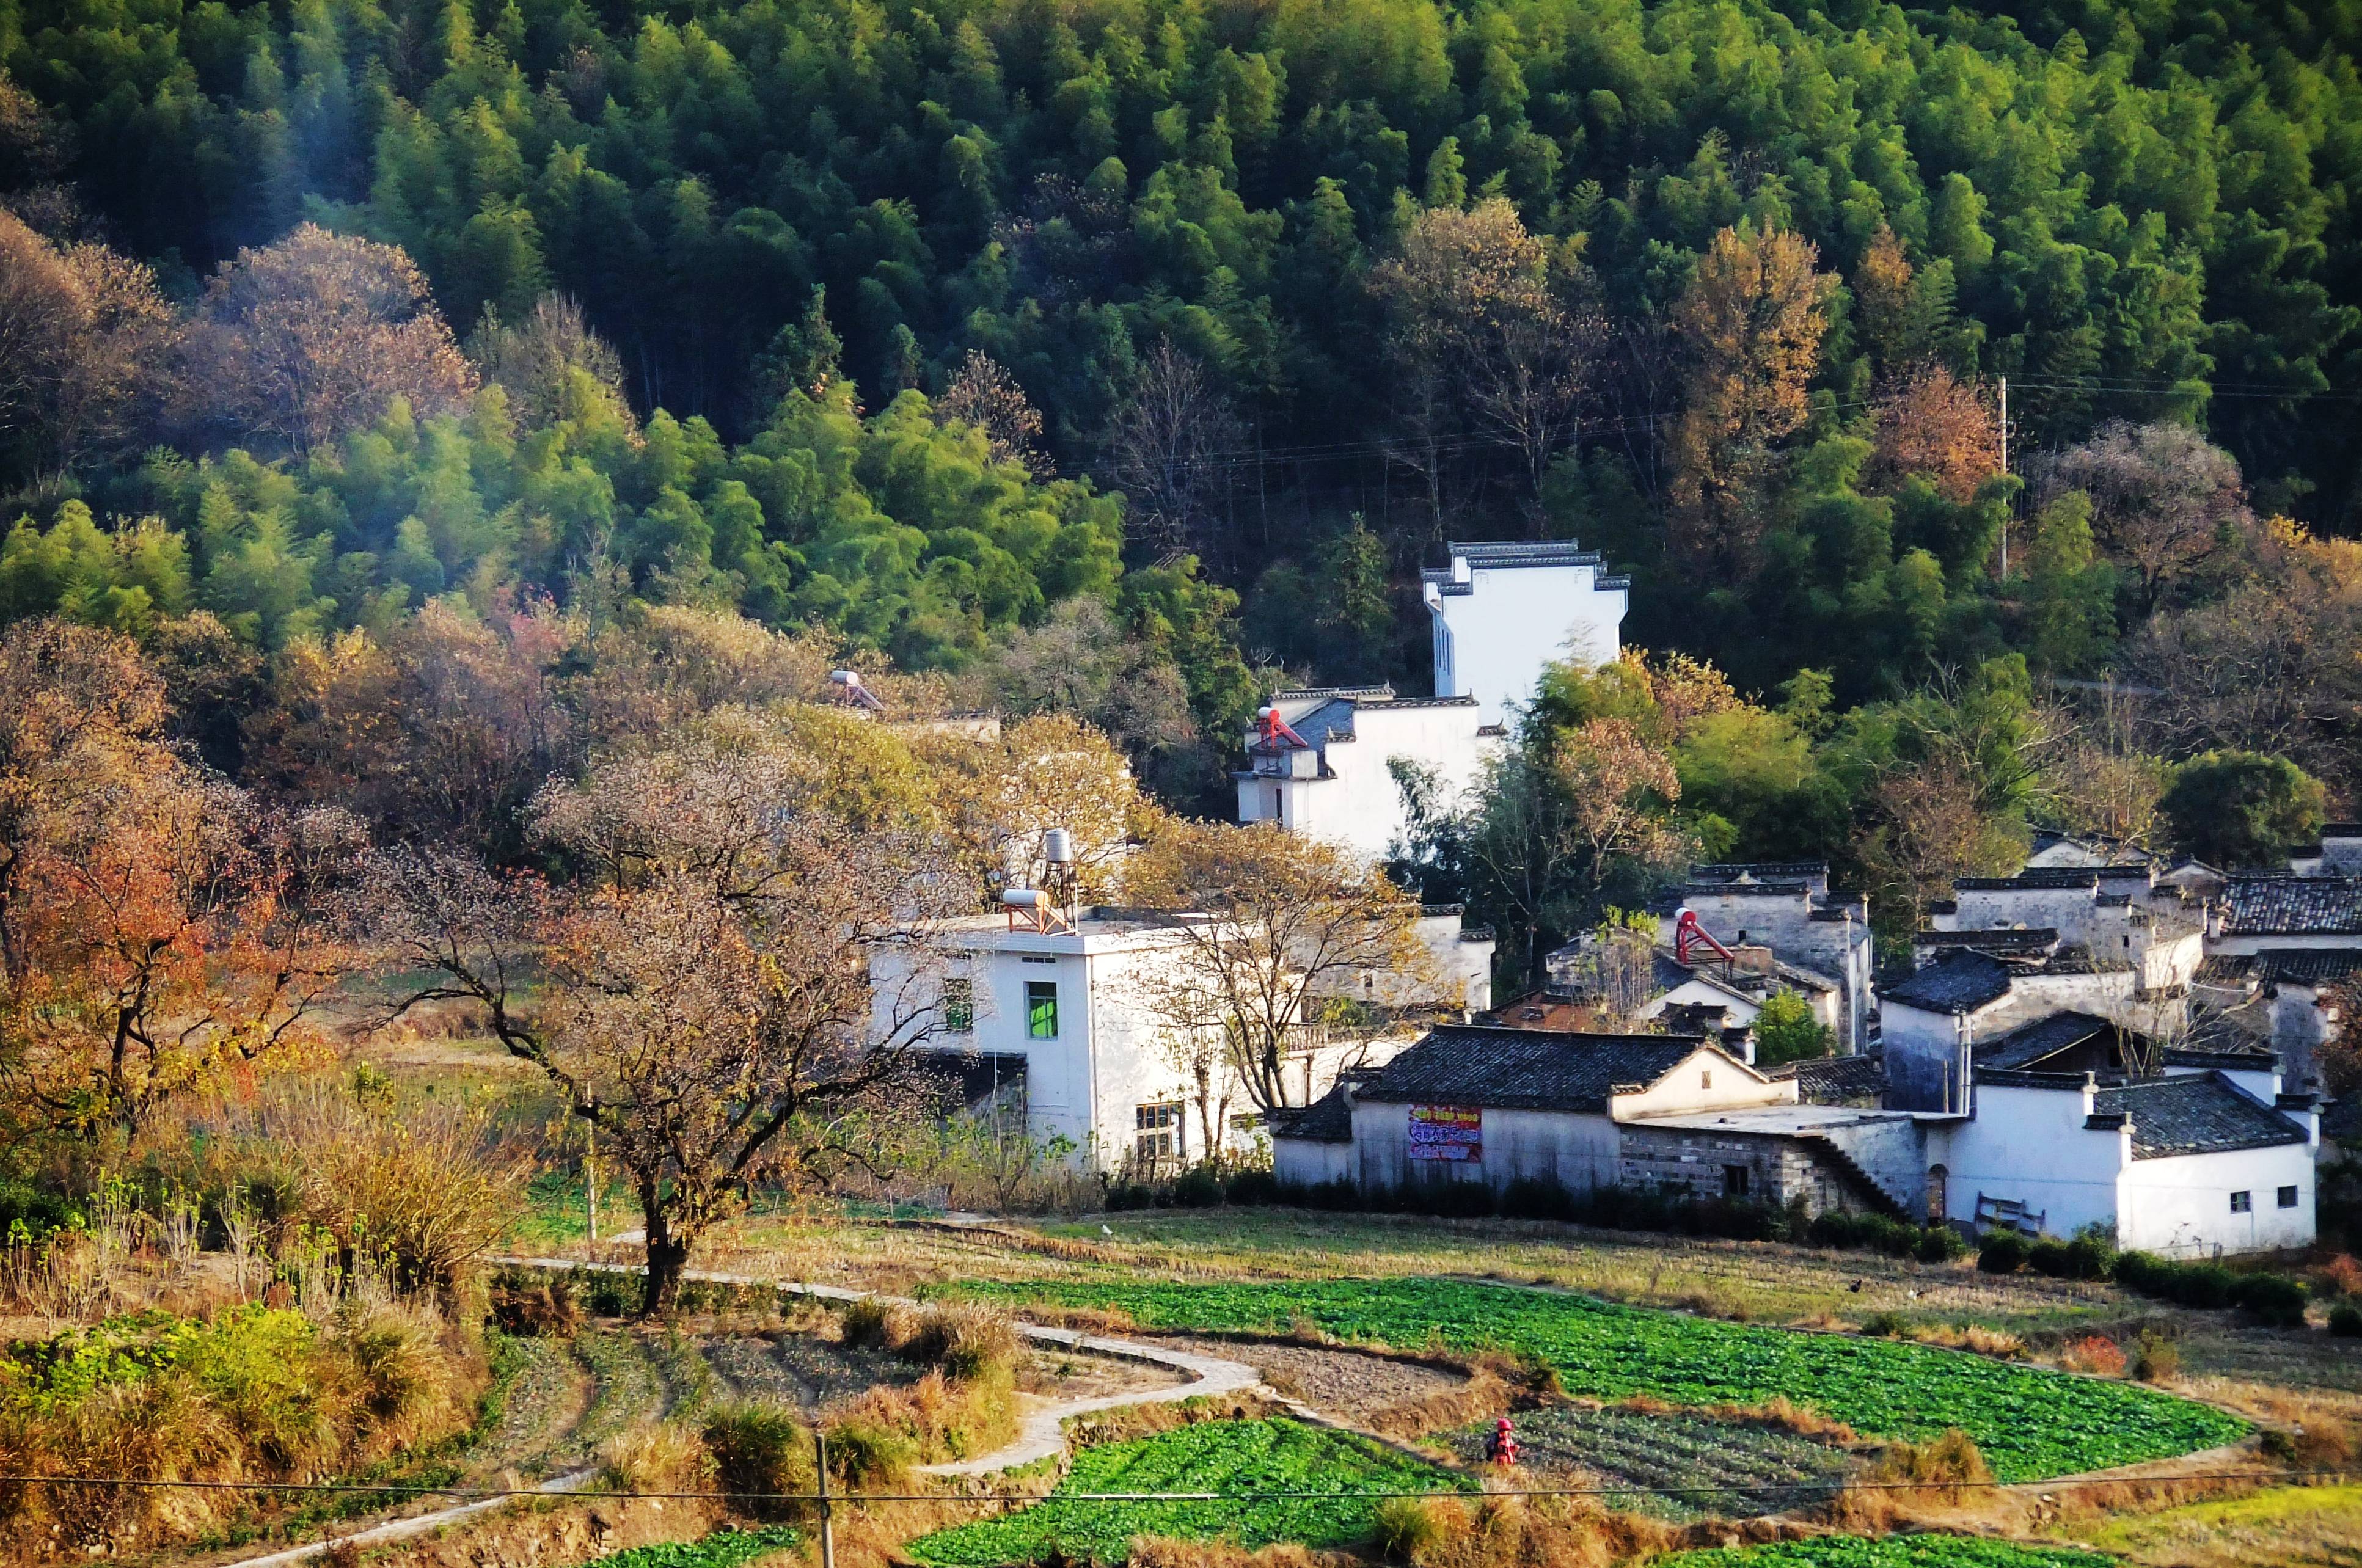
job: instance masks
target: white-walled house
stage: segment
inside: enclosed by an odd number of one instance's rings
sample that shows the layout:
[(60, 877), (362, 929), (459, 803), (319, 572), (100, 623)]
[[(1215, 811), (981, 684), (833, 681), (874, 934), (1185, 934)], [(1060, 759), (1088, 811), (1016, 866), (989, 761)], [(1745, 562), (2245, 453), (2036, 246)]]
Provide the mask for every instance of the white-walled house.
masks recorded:
[(1449, 809), (1475, 782), (1489, 748), (1505, 736), (1517, 710), (1532, 701), (1546, 666), (1566, 660), (1592, 666), (1617, 657), (1629, 581), (1603, 573), (1600, 557), (1570, 542), (1449, 544), (1450, 567), (1423, 573), (1423, 592), (1432, 621), (1434, 696), (1399, 698), (1389, 686), (1281, 690), (1271, 701), (1269, 715), (1243, 736), (1249, 765), (1234, 775), (1240, 822), (1275, 822), (1287, 829), (1332, 839), (1374, 860), (1389, 855), (1405, 835), (1406, 812), (1395, 764), (1408, 763), (1431, 778), (1437, 805)]
[(1369, 860), (1386, 856), (1405, 834), (1407, 815), (1395, 765), (1407, 762), (1433, 778), (1438, 803), (1450, 806), (1474, 783), (1488, 746), (1496, 743), (1498, 732), (1485, 733), (1473, 698), (1403, 699), (1383, 687), (1280, 691), (1270, 704), (1280, 723), (1256, 727), (1245, 735), (1248, 767), (1234, 775), (1241, 823), (1274, 822), (1287, 829), (1340, 843)]
[(2091, 1225), (2111, 1230), (2121, 1246), (2186, 1256), (2307, 1246), (2314, 1240), (2315, 1173), (2320, 1119), (2310, 1097), (2280, 1097), (2277, 1074), (2188, 1067), (2158, 1077), (2103, 1084), (2095, 1076), (1980, 1068), (1975, 1076), (1975, 1114), (1929, 1128), (1931, 1203), (1952, 1220), (1970, 1225), (1998, 1199), (2024, 1217), (2024, 1228), (2063, 1238)]
[(1440, 1027), (1373, 1073), (1349, 1079), (1303, 1116), (1274, 1128), (1275, 1169), (1284, 1182), (1308, 1183), (1346, 1178), (1373, 1192), (1431, 1181), (1481, 1181), (1499, 1188), (1521, 1178), (1552, 1180), (1576, 1194), (1617, 1184), (1623, 1178), (1620, 1125), (1651, 1115), (1795, 1103), (1795, 1082), (1773, 1079), (1699, 1038), (1671, 1035), (1614, 1035), (1467, 1025)]
[(1433, 622), (1434, 692), (1473, 697), (1482, 724), (1505, 724), (1516, 708), (1531, 701), (1544, 665), (1567, 660), (1595, 667), (1618, 657), (1621, 622), (1628, 607), (1629, 579), (1606, 574), (1601, 555), (1567, 542), (1448, 543), (1449, 566), (1422, 572), (1422, 594)]
[[(938, 1025), (921, 1049), (941, 1055), (947, 1076), (959, 1077), (972, 1104), (992, 1095), (1003, 1108), (1022, 1106), (1026, 1129), (1035, 1137), (1070, 1139), (1083, 1164), (1106, 1171), (1131, 1164), (1173, 1168), (1210, 1154), (1193, 1072), (1177, 1058), (1153, 997), (1176, 978), (1193, 933), (1209, 917), (1106, 907), (1087, 910), (1045, 932), (1027, 918), (988, 914), (948, 922), (929, 933), (939, 953), (919, 977), (938, 988), (930, 999)], [(1455, 907), (1422, 915), (1418, 933), (1438, 960), (1437, 991), (1413, 996), (1395, 977), (1371, 977), (1368, 999), (1385, 1007), (1448, 1006), (1456, 1010), (1471, 977), (1489, 977), (1490, 934), (1464, 932)], [(1409, 1043), (1411, 1033), (1363, 1035), (1308, 1024), (1296, 1032), (1283, 1077), (1288, 1095), (1304, 1104), (1329, 1091), (1341, 1066), (1384, 1061)], [(1229, 1074), (1213, 1089), (1225, 1123), (1216, 1134), (1231, 1149), (1252, 1147), (1253, 1105)], [(911, 1008), (908, 963), (889, 954), (878, 959), (879, 1005)], [(1364, 991), (1358, 977), (1338, 988), (1356, 996)]]
[(1832, 1028), (1841, 1055), (1868, 1049), (1876, 962), (1865, 899), (1830, 892), (1826, 862), (1758, 863), (1692, 865), (1669, 919), (1685, 910), (1695, 915), (1702, 929), (1727, 947), (1766, 947), (1776, 964), (1793, 970), (1794, 988), (1814, 1000), (1816, 1018)]

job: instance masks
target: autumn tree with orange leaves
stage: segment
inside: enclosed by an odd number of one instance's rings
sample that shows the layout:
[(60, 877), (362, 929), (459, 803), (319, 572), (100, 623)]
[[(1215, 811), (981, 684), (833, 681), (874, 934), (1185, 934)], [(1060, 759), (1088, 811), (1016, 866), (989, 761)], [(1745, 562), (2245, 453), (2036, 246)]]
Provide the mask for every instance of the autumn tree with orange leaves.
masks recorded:
[(19, 1115), (72, 1135), (138, 1131), (171, 1096), (281, 1052), (306, 1037), (323, 994), (347, 968), (348, 872), (358, 864), (359, 826), (340, 811), (273, 812), (184, 758), (164, 740), (164, 689), (124, 638), (49, 621), (18, 625), (0, 644), (0, 1072)]
[(1783, 464), (1783, 443), (1803, 427), (1809, 411), (1807, 386), (1818, 365), (1834, 278), (1816, 271), (1817, 248), (1795, 234), (1742, 224), (1716, 234), (1675, 313), (1675, 326), (1690, 353), (1685, 407), (1674, 430), (1671, 522), (1675, 549), (1713, 582), (1734, 583), (1752, 575), (1767, 525), (1766, 497)]

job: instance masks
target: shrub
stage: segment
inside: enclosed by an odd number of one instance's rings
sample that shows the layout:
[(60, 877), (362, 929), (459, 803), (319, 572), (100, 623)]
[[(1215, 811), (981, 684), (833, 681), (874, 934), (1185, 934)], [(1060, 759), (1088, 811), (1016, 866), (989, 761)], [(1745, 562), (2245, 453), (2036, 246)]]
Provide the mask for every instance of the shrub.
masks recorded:
[(1224, 1196), (1227, 1202), (1236, 1206), (1268, 1205), (1283, 1201), (1282, 1185), (1273, 1171), (1261, 1167), (1252, 1167), (1232, 1172), (1227, 1182)]
[(1874, 1313), (1862, 1323), (1860, 1331), (1867, 1336), (1885, 1338), (1902, 1338), (1907, 1333), (1908, 1324), (1898, 1312), (1888, 1310)]
[(878, 1489), (903, 1485), (916, 1458), (913, 1442), (906, 1436), (881, 1424), (855, 1417), (835, 1421), (825, 1432), (829, 1467), (832, 1476), (848, 1490)]
[(1505, 1216), (1527, 1220), (1566, 1220), (1575, 1218), (1576, 1205), (1573, 1197), (1561, 1183), (1547, 1178), (1522, 1177), (1513, 1180), (1504, 1190), (1499, 1200), (1499, 1211)]
[(2114, 1341), (2101, 1335), (2092, 1335), (2071, 1342), (2060, 1353), (2060, 1364), (2070, 1370), (2111, 1377), (2121, 1376), (2125, 1369), (2127, 1357)]
[(1914, 1256), (1920, 1262), (1928, 1264), (1949, 1262), (1965, 1255), (1968, 1250), (1967, 1241), (1959, 1231), (1948, 1225), (1936, 1224), (1923, 1228), (1914, 1249)]
[(2178, 1375), (2180, 1360), (2179, 1347), (2169, 1337), (2154, 1328), (2142, 1331), (2133, 1360), (2133, 1375), (2140, 1381), (2154, 1383), (2167, 1381)]
[(909, 1305), (877, 1296), (866, 1296), (846, 1304), (839, 1325), (844, 1342), (855, 1345), (871, 1345), (898, 1353), (916, 1329), (916, 1314)]
[(2334, 1336), (2351, 1338), (2362, 1338), (2362, 1309), (2351, 1304), (2340, 1304), (2330, 1310), (2328, 1324), (2329, 1332)]
[(2033, 1240), (2026, 1245), (2025, 1256), (2025, 1265), (2031, 1272), (2051, 1278), (2073, 1277), (2074, 1259), (2065, 1241), (2048, 1237), (2040, 1237)]
[(2362, 1264), (2350, 1254), (2340, 1253), (2330, 1260), (2323, 1268), (2319, 1288), (2322, 1295), (2362, 1297)]
[(715, 1406), (706, 1416), (702, 1435), (723, 1490), (743, 1495), (733, 1505), (755, 1517), (776, 1519), (798, 1517), (803, 1507), (775, 1496), (811, 1491), (815, 1482), (815, 1450), (811, 1432), (797, 1421), (791, 1408), (771, 1402), (747, 1401)]
[(950, 1378), (973, 1381), (1009, 1368), (1018, 1357), (1018, 1334), (1007, 1313), (977, 1302), (925, 1308), (894, 1350), (907, 1358), (938, 1364)]
[(2235, 1302), (2257, 1320), (2274, 1327), (2303, 1327), (2306, 1320), (2306, 1294), (2300, 1282), (2282, 1275), (2263, 1274), (2240, 1276), (2231, 1289)]
[(1399, 1562), (1413, 1562), (1436, 1544), (1442, 1532), (1434, 1504), (1423, 1497), (1397, 1496), (1380, 1500), (1373, 1511), (1372, 1544), (1384, 1557)]
[(2001, 1231), (1987, 1237), (1980, 1249), (1977, 1265), (1981, 1272), (1997, 1275), (2014, 1274), (2025, 1266), (2030, 1251), (2025, 1239), (2012, 1232)]
[(2178, 1263), (2139, 1252), (2126, 1252), (2115, 1257), (2113, 1272), (2116, 1282), (2139, 1293), (2197, 1309), (2244, 1308), (2261, 1321), (2279, 1326), (2302, 1326), (2306, 1294), (2299, 1280), (2279, 1274), (2236, 1274), (2220, 1264), (2208, 1263)]
[(2095, 1224), (2081, 1228), (2068, 1245), (2072, 1278), (2104, 1279), (2110, 1277), (2118, 1254), (2114, 1236), (2109, 1230)]

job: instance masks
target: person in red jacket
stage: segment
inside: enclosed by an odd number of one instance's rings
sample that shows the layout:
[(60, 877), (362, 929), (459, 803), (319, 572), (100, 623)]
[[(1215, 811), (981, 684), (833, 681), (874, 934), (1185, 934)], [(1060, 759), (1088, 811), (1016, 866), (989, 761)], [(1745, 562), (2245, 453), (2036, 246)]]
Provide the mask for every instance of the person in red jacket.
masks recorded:
[(1505, 1417), (1498, 1419), (1496, 1430), (1488, 1440), (1486, 1449), (1487, 1458), (1503, 1468), (1512, 1467), (1518, 1463), (1519, 1446), (1514, 1435), (1510, 1420)]

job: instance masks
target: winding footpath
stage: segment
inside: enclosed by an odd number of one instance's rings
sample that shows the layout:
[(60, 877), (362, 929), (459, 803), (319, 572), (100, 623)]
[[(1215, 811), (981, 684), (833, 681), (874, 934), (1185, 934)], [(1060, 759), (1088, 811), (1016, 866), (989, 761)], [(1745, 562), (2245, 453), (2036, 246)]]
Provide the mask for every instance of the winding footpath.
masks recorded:
[[(1250, 1393), (1289, 1408), (1291, 1413), (1321, 1425), (1337, 1424), (1263, 1386), (1261, 1373), (1247, 1364), (1122, 1339), (1019, 1321), (1016, 1330), (1035, 1343), (1149, 1363), (1185, 1374), (1190, 1381), (1175, 1385), (1048, 1404), (1027, 1416), (1014, 1442), (976, 1459), (916, 1467), (919, 1474), (955, 1477), (983, 1475), (1057, 1456), (1066, 1445), (1062, 1425), (1072, 1418), (1115, 1408)], [(287, 1568), (318, 1560), (343, 1542), (363, 1551), (409, 1539), (491, 1512), (517, 1499), (503, 1495), (389, 1521), (351, 1533), (224, 1564), (220, 1568)], [(910, 1298), (823, 1285), (765, 1280), (749, 1275), (690, 1270), (684, 1276), (701, 1283), (768, 1289), (843, 1304), (867, 1298), (916, 1306)], [(503, 1266), (638, 1274), (636, 1265), (579, 1263), (572, 1260), (509, 1257), (489, 1260)], [(532, 1490), (537, 1495), (560, 1496), (586, 1489), (596, 1478), (596, 1470), (585, 1469), (551, 1479)]]

